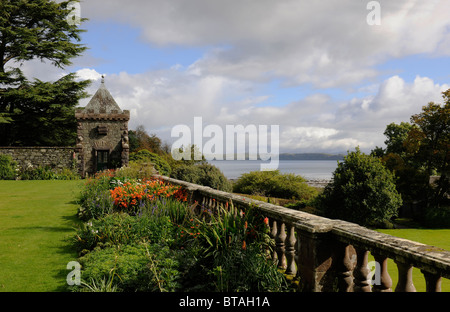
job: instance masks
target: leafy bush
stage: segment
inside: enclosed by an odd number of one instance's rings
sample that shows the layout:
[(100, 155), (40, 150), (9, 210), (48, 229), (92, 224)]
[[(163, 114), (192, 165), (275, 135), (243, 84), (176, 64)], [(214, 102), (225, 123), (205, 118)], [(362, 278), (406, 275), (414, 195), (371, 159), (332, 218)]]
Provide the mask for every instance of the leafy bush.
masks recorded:
[(450, 228), (450, 206), (435, 206), (433, 207), (427, 207), (425, 212), (424, 215), (423, 222), (425, 226), (433, 228)]
[(162, 175), (166, 176), (170, 176), (171, 172), (172, 171), (170, 165), (166, 162), (167, 161), (158, 155), (147, 150), (143, 149), (135, 153), (131, 153), (129, 158), (130, 162), (151, 162), (154, 166), (157, 171)]
[(110, 183), (114, 176), (114, 171), (109, 170), (98, 173), (94, 178), (87, 179), (79, 194), (77, 201), (79, 205), (78, 210), (78, 216), (82, 221), (87, 221), (93, 218), (99, 218), (114, 211), (114, 201), (110, 194)]
[(277, 270), (276, 264), (263, 252), (258, 244), (249, 244), (244, 251), (240, 247), (231, 248), (222, 253), (214, 262), (214, 267), (208, 272), (215, 278), (215, 291), (231, 292), (274, 292), (287, 291), (288, 285), (285, 276)]
[(263, 218), (256, 210), (250, 209), (243, 213), (232, 207), (223, 207), (213, 214), (207, 211), (200, 217), (191, 219), (191, 223), (182, 230), (180, 239), (185, 238), (186, 244), (195, 250), (202, 250), (196, 263), (192, 264), (189, 274), (186, 278), (195, 290), (206, 291), (279, 291), (286, 290), (287, 284), (284, 275), (278, 271), (274, 262), (267, 257), (267, 252), (273, 248), (273, 244), (268, 235), (269, 230), (267, 218)]
[(361, 153), (357, 148), (355, 152), (351, 152), (344, 158), (344, 162), (340, 162), (333, 174), (333, 181), (327, 185), (323, 192), (318, 199), (319, 206), (324, 215), (331, 218), (337, 218), (357, 223), (364, 226), (377, 226), (390, 221), (392, 217), (396, 216), (398, 210), (402, 203), (402, 199), (396, 189), (394, 176), (389, 170), (384, 167), (379, 159), (372, 156)]
[(305, 179), (299, 175), (291, 174), (281, 174), (278, 169), (274, 171), (255, 171), (244, 174), (236, 181), (233, 188), (234, 192), (246, 194), (250, 194), (268, 196), (289, 199), (308, 200), (315, 197), (318, 194), (316, 189), (307, 185)]
[(67, 168), (60, 169), (52, 168), (49, 166), (42, 166), (34, 167), (30, 166), (30, 167), (24, 169), (19, 172), (19, 179), (24, 180), (75, 180), (80, 179), (80, 177), (76, 170)]
[(0, 179), (3, 180), (12, 180), (16, 178), (16, 173), (15, 169), (16, 167), (16, 163), (15, 163), (10, 155), (0, 155)]
[(82, 225), (78, 230), (74, 240), (76, 249), (79, 253), (93, 250), (96, 247), (119, 245), (136, 244), (140, 242), (164, 242), (171, 237), (171, 231), (172, 227), (168, 217), (153, 218), (145, 217), (133, 217), (123, 213), (114, 213), (105, 216), (97, 220), (94, 219)]
[(211, 188), (228, 192), (232, 191), (232, 184), (217, 167), (207, 163), (201, 164), (183, 164), (173, 170), (171, 177), (176, 179), (181, 180), (192, 183), (211, 187)]
[(123, 181), (129, 179), (148, 179), (152, 177), (152, 176), (157, 173), (152, 163), (144, 160), (139, 161), (135, 161), (129, 162), (128, 166), (120, 168), (116, 170), (114, 176), (119, 180)]
[(90, 281), (110, 279), (112, 283), (120, 291), (175, 291), (178, 287), (177, 279), (179, 278), (178, 265), (174, 252), (165, 246), (142, 244), (136, 245), (123, 245), (110, 247), (102, 249), (96, 249), (80, 258), (79, 261), (83, 268), (82, 277), (85, 285), (89, 285)]

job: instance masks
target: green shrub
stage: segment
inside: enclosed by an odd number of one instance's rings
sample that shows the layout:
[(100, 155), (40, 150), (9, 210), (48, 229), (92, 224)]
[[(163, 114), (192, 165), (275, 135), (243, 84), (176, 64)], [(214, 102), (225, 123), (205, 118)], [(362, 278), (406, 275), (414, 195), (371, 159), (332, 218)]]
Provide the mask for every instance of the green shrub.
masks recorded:
[(63, 169), (58, 170), (56, 173), (56, 179), (59, 180), (76, 180), (80, 179), (80, 175), (78, 173), (76, 169), (63, 168)]
[(14, 180), (16, 177), (16, 163), (15, 163), (10, 155), (0, 155), (0, 179), (3, 180)]
[(113, 172), (108, 170), (97, 174), (94, 178), (88, 178), (79, 193), (77, 201), (79, 205), (78, 214), (79, 219), (86, 221), (95, 218), (99, 218), (114, 211), (114, 202), (109, 191), (112, 180), (114, 176)]
[(143, 149), (135, 153), (131, 153), (129, 158), (130, 162), (151, 162), (154, 166), (155, 169), (162, 175), (166, 176), (170, 176), (172, 170), (171, 169), (170, 165), (160, 156), (147, 150)]
[(209, 270), (208, 274), (214, 276), (215, 291), (228, 292), (277, 292), (286, 291), (288, 287), (286, 278), (277, 268), (275, 262), (271, 259), (267, 258), (267, 256), (258, 244), (249, 244), (244, 251), (239, 245), (229, 249), (222, 253), (214, 262), (213, 268)]
[(148, 179), (152, 177), (156, 172), (154, 165), (150, 162), (145, 160), (138, 160), (129, 162), (128, 166), (120, 168), (121, 169), (116, 170), (115, 174), (115, 178), (121, 180), (123, 183), (127, 179)]
[(387, 169), (383, 165), (379, 159), (372, 156), (361, 153), (357, 148), (355, 152), (351, 152), (344, 158), (344, 162), (340, 162), (333, 174), (333, 181), (327, 185), (323, 192), (318, 199), (319, 208), (326, 217), (342, 219), (348, 221), (357, 223), (364, 226), (379, 226), (389, 221), (398, 214), (398, 210), (402, 203), (402, 199), (396, 189), (394, 175)]
[(291, 174), (281, 174), (278, 169), (274, 171), (255, 171), (243, 174), (234, 184), (233, 191), (238, 193), (258, 195), (288, 199), (307, 200), (314, 198), (317, 194), (317, 190), (314, 188), (307, 185), (305, 179), (299, 175)]
[(207, 163), (201, 164), (183, 164), (173, 170), (171, 177), (176, 179), (181, 180), (192, 183), (211, 187), (211, 188), (223, 191), (230, 192), (232, 191), (232, 184), (217, 167)]
[(445, 206), (441, 205), (443, 206), (430, 207), (426, 208), (426, 209), (423, 222), (425, 226), (432, 228), (450, 228), (450, 206)]
[(223, 207), (213, 214), (208, 213), (198, 218), (194, 218), (191, 223), (182, 232), (186, 240), (186, 245), (196, 251), (198, 245), (203, 252), (197, 255), (197, 262), (193, 264), (185, 279), (194, 290), (207, 291), (225, 291), (229, 292), (246, 291), (281, 291), (286, 289), (287, 284), (284, 275), (278, 271), (276, 264), (267, 257), (267, 252), (273, 248), (272, 242), (268, 236), (269, 228), (267, 222), (256, 209), (249, 208), (245, 213), (240, 213), (238, 209), (232, 207)]
[(38, 166), (40, 167), (32, 168), (34, 167), (27, 168), (21, 171), (19, 175), (21, 180), (51, 180), (55, 179), (56, 175), (55, 174), (50, 167), (46, 166)]
[(103, 246), (134, 244), (141, 242), (151, 242), (166, 243), (172, 237), (172, 225), (167, 217), (162, 216), (157, 218), (144, 216), (142, 217), (133, 217), (123, 213), (113, 213), (105, 216), (96, 220), (94, 219), (82, 225), (78, 230), (75, 239), (75, 246), (78, 252), (84, 252), (92, 250), (96, 247)]
[(177, 279), (179, 278), (178, 263), (174, 254), (168, 247), (157, 245), (140, 244), (138, 245), (123, 245), (94, 250), (79, 259), (82, 269), (82, 275), (83, 285), (88, 285), (91, 281), (110, 280), (112, 285), (119, 291), (175, 291), (179, 286)]
[(24, 169), (20, 171), (19, 176), (20, 180), (75, 180), (80, 178), (80, 177), (76, 170), (67, 168), (59, 169), (52, 168), (49, 166), (39, 166), (34, 168), (30, 166), (30, 167)]

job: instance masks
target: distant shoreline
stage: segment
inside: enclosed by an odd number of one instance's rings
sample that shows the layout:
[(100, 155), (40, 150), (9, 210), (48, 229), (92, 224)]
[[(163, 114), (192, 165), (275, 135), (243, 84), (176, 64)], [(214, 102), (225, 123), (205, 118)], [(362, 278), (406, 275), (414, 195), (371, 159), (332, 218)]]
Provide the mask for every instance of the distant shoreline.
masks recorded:
[[(337, 154), (315, 153), (282, 153), (278, 155), (278, 160), (309, 160), (311, 161), (324, 160), (328, 161), (333, 160), (343, 160), (345, 156), (344, 154)], [(247, 154), (243, 159), (238, 159), (236, 155), (229, 155), (227, 160), (227, 155), (223, 155), (223, 160), (212, 159), (212, 161), (232, 161), (236, 160), (257, 161), (263, 161), (259, 158), (250, 160), (250, 158)]]
[[(331, 181), (332, 180), (324, 179), (310, 179), (312, 180), (307, 180), (306, 183), (310, 186), (320, 188), (325, 188)], [(239, 179), (236, 178), (227, 179), (233, 183), (235, 182)]]
[[(332, 178), (332, 175), (338, 164), (338, 160), (333, 160), (329, 159), (316, 160), (309, 159), (297, 160), (290, 159), (288, 160), (279, 160), (277, 168), (278, 171), (283, 174), (293, 174), (302, 176), (306, 180), (308, 184), (318, 187), (325, 187)], [(254, 171), (260, 171), (263, 161), (237, 160), (216, 160), (208, 162), (213, 165), (214, 165), (222, 171), (226, 178), (235, 181), (242, 175)]]
[(337, 160), (343, 160), (345, 155), (341, 154), (336, 154), (316, 153), (283, 153), (279, 155), (279, 160)]

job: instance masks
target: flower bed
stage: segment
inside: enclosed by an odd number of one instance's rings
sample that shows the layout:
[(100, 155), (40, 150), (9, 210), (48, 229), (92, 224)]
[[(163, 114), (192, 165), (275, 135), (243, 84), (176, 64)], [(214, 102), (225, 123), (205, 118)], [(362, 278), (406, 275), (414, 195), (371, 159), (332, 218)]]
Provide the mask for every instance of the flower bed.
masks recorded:
[(80, 256), (79, 261), (82, 266), (82, 285), (72, 288), (77, 291), (280, 291), (289, 289), (286, 280), (267, 255), (273, 247), (269, 238), (267, 221), (255, 211), (238, 212), (232, 207), (221, 207), (218, 213), (213, 213), (195, 203), (189, 205), (184, 189), (156, 179), (137, 179), (117, 177), (113, 171), (108, 171), (88, 180), (80, 198), (80, 216), (85, 222), (73, 240)]
[(181, 201), (185, 201), (187, 200), (185, 192), (179, 187), (166, 184), (162, 181), (154, 179), (156, 180), (125, 182), (111, 190), (110, 189), (111, 196), (114, 201), (114, 204), (118, 210), (131, 212), (142, 206), (147, 201), (152, 201), (161, 198), (166, 198), (173, 197)]

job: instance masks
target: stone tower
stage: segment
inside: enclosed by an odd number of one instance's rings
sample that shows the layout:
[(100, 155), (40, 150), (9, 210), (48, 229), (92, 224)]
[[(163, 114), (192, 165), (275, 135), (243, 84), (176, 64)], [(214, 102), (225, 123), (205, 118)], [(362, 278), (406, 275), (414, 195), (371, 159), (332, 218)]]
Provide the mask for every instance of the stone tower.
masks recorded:
[(78, 155), (79, 169), (80, 173), (83, 177), (94, 174), (99, 171), (128, 165), (129, 153), (128, 130), (128, 123), (130, 116), (128, 109), (122, 111), (108, 90), (106, 89), (103, 76), (102, 77), (101, 85), (89, 102), (84, 108), (78, 108), (75, 114), (77, 121), (77, 143), (76, 147)]

